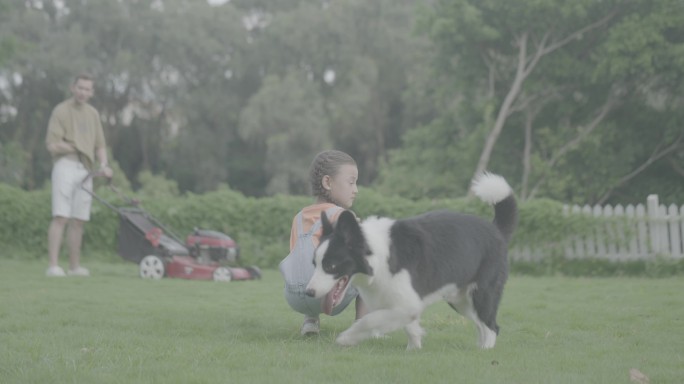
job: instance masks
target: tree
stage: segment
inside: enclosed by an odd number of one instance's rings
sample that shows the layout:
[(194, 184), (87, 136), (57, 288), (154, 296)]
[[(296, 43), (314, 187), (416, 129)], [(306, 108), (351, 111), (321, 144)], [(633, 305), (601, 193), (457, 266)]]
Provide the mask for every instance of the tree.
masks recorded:
[(684, 153), (684, 130), (681, 125), (684, 102), (679, 96), (684, 88), (684, 26), (684, 7), (680, 1), (672, 0), (652, 1), (636, 1), (631, 4), (633, 12), (611, 30), (609, 38), (603, 46), (594, 76), (611, 78), (623, 84), (628, 84), (625, 107), (619, 121), (623, 126), (632, 127), (635, 146), (633, 155), (627, 158), (626, 166), (610, 178), (610, 183), (598, 199), (599, 203), (607, 201), (615, 194), (623, 195), (630, 187), (640, 191), (639, 185), (643, 183), (653, 188), (643, 195), (661, 190), (666, 191), (663, 195), (672, 198), (679, 192), (679, 199), (684, 195), (680, 170)]
[(240, 136), (258, 152), (265, 153), (263, 168), (269, 180), (265, 192), (269, 194), (309, 194), (308, 170), (309, 165), (315, 154), (330, 146), (329, 126), (315, 84), (307, 78), (305, 73), (292, 72), (281, 79), (275, 76), (268, 77), (259, 91), (249, 102), (242, 114), (240, 125)]
[(330, 127), (331, 140), (335, 147), (350, 153), (359, 164), (361, 183), (370, 183), (376, 178), (379, 166), (386, 158), (387, 151), (400, 145), (401, 134), (414, 123), (404, 113), (405, 105), (403, 94), (407, 91), (412, 68), (416, 67), (415, 63), (426, 59), (424, 38), (418, 38), (412, 35), (413, 12), (416, 1), (379, 1), (346, 0), (333, 2), (303, 2), (284, 11), (279, 10), (280, 5), (273, 5), (278, 11), (261, 10), (267, 22), (256, 34), (261, 67), (266, 75), (284, 76), (290, 71), (300, 71), (316, 84)]
[[(676, 20), (681, 20), (682, 10), (671, 1), (649, 2), (643, 1), (585, 2), (536, 1), (524, 4), (494, 1), (445, 0), (438, 2), (421, 24), (422, 30), (429, 34), (438, 49), (434, 69), (444, 81), (440, 88), (442, 94), (456, 101), (449, 112), (442, 110), (436, 120), (453, 124), (444, 128), (464, 144), (454, 146), (464, 152), (480, 138), (484, 144), (475, 161), (471, 158), (462, 159), (461, 166), (473, 165), (476, 174), (490, 167), (505, 174), (520, 176), (521, 199), (539, 196), (551, 197), (568, 201), (597, 202), (607, 201), (615, 187), (625, 188), (630, 179), (624, 179), (634, 171), (641, 172), (658, 159), (678, 153), (680, 146), (677, 138), (666, 125), (648, 132), (648, 147), (634, 145), (632, 151), (611, 152), (616, 129), (628, 130), (630, 139), (637, 143), (636, 135), (644, 128), (635, 124), (637, 115), (652, 111), (653, 85), (667, 83), (676, 89), (681, 82), (664, 82), (657, 79), (665, 77), (671, 80), (681, 74), (681, 66), (671, 65), (679, 49), (675, 36), (681, 36)], [(642, 40), (648, 41), (649, 50), (643, 62), (660, 63), (660, 74), (651, 73), (644, 76), (620, 76), (606, 72), (607, 65), (633, 70), (628, 58), (636, 56)], [(432, 142), (407, 142), (390, 161), (390, 169), (401, 163), (421, 164), (420, 159), (411, 157), (405, 150), (413, 146), (412, 153), (454, 150), (450, 140)], [(428, 163), (418, 167), (424, 174), (440, 168)], [(456, 173), (451, 179), (465, 188), (469, 182)], [(617, 36), (628, 49), (615, 49)], [(672, 115), (674, 109), (668, 108), (659, 119)], [(637, 34), (644, 34), (648, 38), (634, 39)], [(659, 44), (668, 37), (672, 44)], [(579, 181), (586, 177), (593, 177), (592, 181)], [(651, 20), (636, 24), (633, 20)], [(606, 165), (607, 170), (594, 164)], [(670, 17), (661, 21), (664, 14)]]
[[(158, 2), (115, 2), (99, 0), (84, 2), (75, 1), (59, 2), (55, 1), (29, 2), (18, 8), (11, 22), (2, 25), (24, 48), (8, 62), (6, 71), (22, 81), (11, 84), (8, 104), (18, 112), (5, 127), (2, 135), (19, 142), (31, 153), (25, 186), (31, 188), (42, 183), (49, 174), (49, 158), (44, 148), (45, 127), (52, 107), (68, 95), (68, 87), (75, 73), (86, 71), (96, 75), (96, 88), (93, 103), (101, 114), (108, 143), (131, 181), (143, 170), (162, 172), (169, 168), (175, 169), (178, 160), (171, 151), (177, 149), (173, 142), (180, 136), (193, 136), (194, 127), (183, 124), (197, 124), (197, 133), (212, 132), (202, 127), (207, 124), (236, 132), (238, 109), (245, 103), (240, 97), (225, 98), (224, 94), (234, 94), (238, 87), (229, 83), (239, 83), (243, 68), (238, 53), (246, 43), (246, 33), (239, 15), (233, 7), (211, 7), (207, 4), (191, 4), (181, 0)], [(203, 145), (188, 149), (194, 157), (209, 152), (222, 154), (233, 134), (228, 133), (202, 139)], [(225, 163), (204, 158), (211, 171), (202, 173), (207, 177), (218, 177), (217, 183), (226, 180)], [(184, 187), (211, 188), (217, 184), (196, 182), (192, 177), (182, 183)], [(191, 99), (206, 90), (215, 95), (215, 99), (204, 98), (200, 105)], [(202, 117), (192, 111), (193, 106), (203, 112)]]
[(500, 0), (480, 1), (476, 2), (463, 0), (452, 1), (448, 0), (439, 2), (429, 22), (434, 27), (431, 31), (433, 38), (444, 55), (457, 57), (459, 63), (454, 70), (469, 67), (459, 72), (463, 84), (486, 92), (483, 96), (497, 105), (496, 117), (488, 133), (474, 173), (476, 175), (487, 169), (495, 145), (500, 136), (508, 118), (530, 99), (538, 95), (528, 95), (526, 100), (520, 96), (525, 92), (525, 84), (533, 75), (542, 60), (578, 40), (591, 37), (596, 33), (602, 33), (617, 13), (616, 9), (605, 3), (601, 4), (591, 1), (584, 1), (568, 3), (551, 0), (528, 2), (523, 6)]
[(681, 127), (683, 9), (679, 0), (582, 0), (570, 2), (558, 0), (439, 0), (427, 3), (414, 0), (266, 1), (233, 0), (216, 7), (187, 0), (142, 1), (72, 0), (0, 1), (0, 140), (3, 160), (13, 181), (19, 173), (24, 189), (38, 188), (48, 179), (51, 161), (44, 147), (45, 130), (51, 109), (68, 95), (68, 87), (76, 72), (89, 71), (97, 77), (94, 104), (99, 109), (113, 156), (129, 180), (139, 180), (139, 174), (167, 175), (182, 191), (205, 192), (225, 183), (248, 196), (306, 192), (305, 172), (314, 153), (326, 146), (348, 151), (359, 163), (361, 184), (417, 198), (466, 194), (472, 174), (485, 167), (506, 175), (522, 200), (541, 197), (584, 203), (643, 200), (645, 192), (675, 198), (683, 196)]

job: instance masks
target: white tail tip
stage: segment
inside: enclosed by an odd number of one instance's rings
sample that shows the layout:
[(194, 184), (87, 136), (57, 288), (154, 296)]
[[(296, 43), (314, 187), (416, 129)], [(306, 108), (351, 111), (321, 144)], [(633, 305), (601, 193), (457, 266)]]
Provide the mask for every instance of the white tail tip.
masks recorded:
[(496, 204), (503, 200), (512, 194), (512, 189), (502, 176), (487, 172), (484, 172), (473, 179), (471, 189), (475, 195), (483, 201), (490, 204)]

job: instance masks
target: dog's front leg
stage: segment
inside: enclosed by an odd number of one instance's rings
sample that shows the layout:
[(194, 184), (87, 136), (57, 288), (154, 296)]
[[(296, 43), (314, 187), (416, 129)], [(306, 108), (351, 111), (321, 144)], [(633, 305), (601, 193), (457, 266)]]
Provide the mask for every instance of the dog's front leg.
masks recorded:
[(397, 330), (411, 322), (417, 317), (406, 313), (394, 310), (377, 310), (367, 314), (363, 317), (355, 322), (346, 330), (340, 334), (336, 340), (337, 343), (344, 346), (350, 346), (355, 345), (361, 341), (371, 337), (378, 337), (390, 332)]
[(420, 325), (420, 319), (416, 319), (404, 327), (408, 338), (407, 350), (420, 349), (422, 348), (422, 338), (425, 334), (424, 329)]

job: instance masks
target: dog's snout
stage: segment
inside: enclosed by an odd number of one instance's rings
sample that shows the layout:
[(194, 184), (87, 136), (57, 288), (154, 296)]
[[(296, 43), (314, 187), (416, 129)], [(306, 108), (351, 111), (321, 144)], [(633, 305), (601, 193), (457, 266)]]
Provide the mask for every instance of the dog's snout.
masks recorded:
[(315, 290), (311, 288), (307, 288), (305, 292), (307, 296), (312, 297), (316, 296), (315, 295)]

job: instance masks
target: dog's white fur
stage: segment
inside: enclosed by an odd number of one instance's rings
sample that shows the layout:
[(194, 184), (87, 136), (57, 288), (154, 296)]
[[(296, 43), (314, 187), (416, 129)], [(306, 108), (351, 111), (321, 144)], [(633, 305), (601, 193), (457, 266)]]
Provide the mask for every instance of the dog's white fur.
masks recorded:
[[(359, 225), (368, 249), (365, 259), (373, 274), (356, 273), (351, 276), (350, 281), (358, 290), (368, 310), (367, 314), (338, 336), (336, 342), (341, 345), (348, 346), (354, 345), (367, 338), (378, 337), (403, 327), (408, 337), (407, 349), (418, 349), (422, 347), (422, 338), (425, 332), (420, 325), (421, 314), (430, 305), (441, 300), (445, 300), (460, 313), (474, 322), (479, 332), (479, 344), (481, 348), (493, 348), (496, 342), (497, 332), (486, 325), (480, 318), (473, 303), (472, 292), (478, 289), (477, 282), (459, 283), (463, 289), (458, 288), (456, 282), (446, 283), (436, 290), (421, 296), (414, 286), (411, 275), (407, 269), (400, 269), (393, 273), (390, 268), (391, 231), (397, 220), (386, 218), (370, 217)], [(307, 292), (312, 296), (321, 297), (331, 290), (340, 278), (323, 270), (324, 260), (331, 242), (325, 238), (316, 251), (314, 256), (315, 272), (307, 287)], [(484, 174), (473, 181), (473, 191), (483, 201), (493, 204), (500, 202), (512, 194), (511, 188), (501, 176), (490, 174)]]

